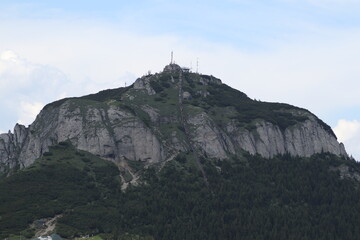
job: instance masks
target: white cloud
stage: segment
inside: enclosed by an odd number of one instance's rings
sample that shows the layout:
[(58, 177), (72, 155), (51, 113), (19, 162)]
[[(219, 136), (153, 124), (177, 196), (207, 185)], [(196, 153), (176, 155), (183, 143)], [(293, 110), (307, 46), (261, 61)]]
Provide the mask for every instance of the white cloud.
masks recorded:
[(47, 65), (35, 64), (21, 57), (13, 51), (7, 50), (3, 52), (0, 52), (0, 109), (2, 118), (1, 120), (2, 128), (12, 129), (16, 122), (17, 119), (19, 123), (27, 125), (31, 123), (43, 105), (42, 103), (45, 103), (56, 100), (60, 93), (62, 88), (62, 84), (68, 82), (66, 75), (56, 68)]
[(22, 102), (21, 101), (20, 106), (18, 113), (19, 118), (18, 123), (22, 124), (26, 126), (32, 123), (41, 110), (44, 106), (44, 104), (39, 102)]
[(344, 143), (347, 150), (349, 154), (353, 155), (359, 162), (360, 160), (360, 122), (356, 120), (339, 120), (337, 124), (333, 129), (338, 138), (339, 141)]
[(10, 50), (6, 50), (0, 54), (0, 93), (11, 90), (22, 85), (26, 85), (29, 79), (30, 74), (35, 67), (34, 65), (30, 65), (24, 60), (19, 58), (17, 54)]
[[(77, 77), (71, 79), (59, 69), (48, 64), (38, 64), (33, 62), (49, 62), (46, 58), (42, 61), (38, 59), (30, 61), (20, 56), (12, 50), (6, 50), (0, 53), (0, 110), (2, 118), (0, 120), (1, 128), (12, 129), (16, 122), (26, 125), (31, 124), (43, 105), (65, 97), (78, 96), (96, 92), (104, 89), (124, 86), (126, 81), (129, 86), (137, 77), (132, 73), (124, 71), (118, 71), (116, 66), (112, 66), (112, 71), (107, 69), (107, 65), (111, 65), (112, 59), (108, 59), (106, 62), (101, 59), (91, 58), (95, 61), (89, 66), (81, 67), (87, 60), (78, 62), (76, 65), (80, 71), (73, 70), (70, 74)], [(72, 67), (72, 63), (64, 66)], [(102, 49), (94, 49), (94, 51), (98, 51)], [(36, 52), (32, 53), (37, 56)], [(30, 58), (34, 55), (29, 55)]]
[(353, 138), (358, 135), (360, 134), (360, 122), (356, 120), (349, 121), (347, 120), (339, 120), (337, 125), (334, 129), (334, 131), (337, 136), (339, 140), (343, 142)]
[(339, 118), (346, 118), (346, 116), (335, 116), (334, 112), (338, 112), (347, 107), (357, 108), (360, 115), (360, 96), (357, 91), (360, 87), (360, 70), (357, 65), (360, 60), (360, 36), (358, 32), (349, 32), (343, 31), (336, 38), (334, 33), (328, 33), (325, 39), (307, 39), (303, 37), (294, 42), (277, 46), (270, 51), (254, 52), (243, 52), (233, 48), (216, 48), (201, 55), (200, 60), (201, 72), (210, 73), (220, 78), (230, 85), (244, 92), (252, 98), (275, 102), (284, 102), (308, 109), (328, 123), (333, 125)]
[(18, 58), (19, 60), (18, 56), (12, 51), (8, 50), (0, 54), (0, 59), (6, 61), (14, 62), (18, 62)]
[[(198, 57), (200, 72), (213, 75), (222, 79), (225, 83), (246, 93), (253, 98), (269, 101), (285, 102), (309, 109), (326, 122), (339, 120), (348, 116), (333, 116), (333, 120), (326, 117), (346, 106), (360, 107), (360, 96), (357, 91), (360, 87), (360, 70), (357, 64), (360, 60), (360, 29), (333, 30), (325, 29), (316, 29), (317, 35), (297, 36), (285, 43), (280, 39), (276, 42), (268, 42), (270, 47), (266, 50), (245, 51), (238, 46), (211, 42), (190, 36), (185, 37), (169, 35), (161, 35), (137, 34), (106, 23), (60, 21), (46, 21), (17, 21), (10, 24), (0, 24), (0, 32), (10, 33), (0, 38), (0, 46), (15, 50), (23, 57), (15, 56), (10, 53), (3, 54), (0, 63), (0, 110), (3, 114), (5, 104), (20, 108), (21, 101), (31, 103), (45, 103), (67, 96), (78, 96), (106, 89), (124, 86), (125, 82), (129, 85), (138, 77), (150, 70), (154, 72), (162, 70), (163, 66), (170, 62), (170, 51), (174, 51), (176, 61), (181, 65), (195, 65)], [(16, 114), (13, 121), (21, 118)], [(1, 125), (2, 129), (9, 127)]]

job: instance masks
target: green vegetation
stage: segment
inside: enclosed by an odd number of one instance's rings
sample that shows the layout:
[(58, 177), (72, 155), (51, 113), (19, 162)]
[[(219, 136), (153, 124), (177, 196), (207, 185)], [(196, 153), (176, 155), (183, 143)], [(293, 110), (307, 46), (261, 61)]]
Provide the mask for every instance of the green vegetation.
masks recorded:
[[(283, 130), (299, 122), (302, 122), (308, 119), (308, 115), (296, 115), (291, 112), (299, 110), (307, 114), (312, 114), (308, 111), (288, 104), (263, 102), (250, 99), (243, 93), (224, 84), (218, 85), (211, 84), (208, 89), (210, 95), (206, 99), (203, 104), (207, 105), (211, 107), (215, 106), (222, 107), (234, 107), (237, 113), (236, 116), (231, 117), (241, 123), (249, 123), (257, 119), (262, 119), (279, 126)], [(331, 128), (321, 120), (316, 117), (318, 122), (327, 132), (336, 137)]]
[[(218, 161), (202, 158), (213, 195), (205, 184), (201, 174), (194, 164), (192, 154), (182, 153), (158, 172), (154, 167), (143, 170), (142, 177), (143, 184), (136, 187), (131, 186), (124, 192), (120, 191), (119, 171), (111, 163), (103, 161), (88, 153), (76, 150), (69, 143), (65, 142), (50, 149), (49, 154), (39, 159), (30, 167), (0, 181), (0, 230), (2, 239), (11, 234), (20, 234), (30, 237), (33, 232), (28, 227), (34, 220), (64, 214), (58, 221), (56, 230), (59, 235), (68, 238), (89, 234), (103, 234), (103, 239), (244, 239), (356, 239), (360, 237), (359, 215), (360, 207), (360, 183), (352, 178), (342, 178), (338, 170), (339, 166), (348, 166), (350, 174), (360, 174), (360, 164), (328, 154), (319, 154), (309, 158), (296, 158), (286, 155), (268, 159), (245, 154), (240, 161), (237, 157), (223, 161)], [(141, 163), (128, 161), (132, 168), (142, 168)]]
[[(262, 102), (250, 99), (247, 95), (224, 84), (217, 84), (221, 81), (212, 76), (189, 73), (183, 73), (183, 90), (188, 92), (192, 95), (192, 100), (186, 100), (185, 103), (198, 107), (196, 111), (187, 113), (190, 115), (203, 111), (209, 112), (220, 127), (229, 120), (235, 120), (238, 126), (253, 130), (256, 122), (260, 119), (267, 121), (276, 125), (283, 130), (300, 122), (306, 121), (311, 113), (306, 110), (286, 104)], [(178, 103), (178, 85), (179, 76), (175, 73), (162, 73), (158, 74), (145, 76), (150, 79), (150, 86), (155, 90), (156, 94), (152, 95), (145, 94), (143, 90), (134, 90), (132, 86), (124, 88), (110, 89), (78, 98), (69, 98), (57, 101), (46, 106), (45, 109), (51, 106), (56, 107), (69, 100), (74, 104), (78, 106), (84, 106), (88, 105), (95, 106), (99, 108), (106, 108), (106, 104), (114, 104), (131, 112), (142, 120), (149, 127), (153, 127), (149, 117), (142, 109), (143, 105), (148, 105), (159, 111), (160, 115), (164, 117), (169, 116), (176, 116), (178, 112), (176, 107)], [(320, 125), (329, 133), (336, 137), (331, 128), (321, 120), (315, 117)], [(132, 96), (131, 100), (121, 98), (126, 93)], [(201, 91), (210, 94), (205, 97), (201, 97)], [(195, 110), (196, 108), (187, 108), (187, 110)], [(224, 114), (223, 108), (229, 110)], [(202, 81), (208, 81), (208, 84), (203, 84)]]
[[(121, 197), (121, 217), (117, 226), (121, 231), (153, 235), (155, 239), (344, 239), (357, 239), (360, 235), (360, 228), (358, 224), (360, 217), (357, 213), (360, 209), (360, 204), (358, 200), (360, 196), (359, 183), (351, 179), (341, 179), (338, 171), (331, 171), (330, 167), (335, 168), (343, 163), (349, 165), (355, 172), (359, 171), (360, 164), (326, 154), (320, 154), (309, 158), (292, 158), (288, 156), (278, 157), (270, 160), (248, 155), (245, 162), (236, 159), (211, 163), (207, 160), (206, 171), (215, 196), (212, 196), (206, 187), (199, 172), (194, 168), (179, 168), (177, 163), (169, 163), (157, 176), (154, 171), (144, 175), (149, 184), (131, 188)], [(176, 160), (184, 162), (184, 154)]]
[(84, 237), (74, 239), (76, 240), (154, 240), (154, 238), (149, 236), (143, 236), (135, 234), (130, 234), (126, 233), (126, 234), (119, 235), (115, 233), (115, 235), (113, 234), (101, 234), (91, 237), (88, 238)]
[(128, 91), (131, 86), (129, 87), (121, 88), (104, 90), (99, 92), (95, 94), (92, 94), (81, 97), (67, 98), (56, 101), (45, 106), (44, 109), (51, 107), (58, 107), (68, 100), (75, 100), (77, 99), (90, 100), (98, 102), (106, 102), (110, 100), (114, 100), (121, 101), (121, 97), (124, 93)]
[(135, 172), (137, 172), (143, 169), (144, 167), (144, 162), (131, 160), (127, 160), (127, 163), (130, 168)]
[(162, 73), (158, 78), (154, 78), (154, 76), (151, 82), (150, 80), (150, 86), (154, 89), (156, 93), (160, 93), (167, 89), (168, 87), (169, 89), (172, 85), (171, 83), (172, 79), (179, 78), (176, 76), (172, 76), (171, 74), (167, 73)]
[[(260, 119), (267, 121), (279, 126), (279, 128), (283, 130), (300, 122), (307, 120), (310, 113), (309, 111), (287, 104), (263, 102), (250, 99), (243, 93), (224, 84), (218, 84), (213, 81), (220, 81), (214, 77), (205, 75), (200, 75), (192, 73), (184, 74), (183, 90), (188, 92), (192, 95), (193, 99), (185, 102), (198, 107), (212, 114), (212, 116), (217, 115), (215, 119), (220, 127), (225, 122), (232, 119), (236, 120), (239, 126), (242, 126), (250, 130), (254, 129), (254, 122)], [(331, 128), (321, 120), (315, 117), (318, 122), (327, 132), (336, 137)], [(204, 85), (199, 81), (202, 79), (210, 81), (208, 85)], [(210, 94), (206, 97), (201, 97), (200, 92), (207, 92)], [(222, 108), (233, 109), (225, 114)], [(294, 114), (294, 111), (298, 112), (302, 112), (302, 114)]]
[(100, 236), (99, 235), (95, 236), (86, 238), (77, 238), (74, 240), (82, 240), (80, 239), (85, 240), (105, 240)]
[[(311, 113), (306, 110), (286, 104), (262, 102), (250, 99), (247, 95), (224, 84), (221, 84), (219, 79), (212, 76), (189, 73), (183, 73), (182, 89), (191, 94), (192, 98), (184, 101), (185, 108), (187, 116), (193, 116), (204, 111), (206, 112), (214, 119), (218, 126), (223, 127), (230, 121), (235, 121), (237, 126), (251, 131), (256, 128), (256, 123), (262, 120), (275, 124), (282, 130), (295, 125), (308, 119)], [(149, 128), (159, 127), (164, 122), (152, 122), (148, 114), (143, 108), (149, 107), (156, 110), (162, 119), (170, 119), (178, 116), (178, 90), (179, 73), (161, 73), (145, 76), (149, 81), (150, 85), (156, 93), (155, 95), (148, 95), (145, 90), (134, 89), (131, 87), (105, 90), (98, 93), (85, 96), (78, 98), (70, 98), (61, 100), (47, 105), (45, 109), (51, 106), (55, 107), (59, 106), (66, 101), (70, 99), (70, 106), (80, 107), (82, 116), (89, 107), (107, 110), (107, 105), (115, 105), (131, 113), (142, 121)], [(161, 137), (170, 138), (166, 135), (172, 130), (165, 125), (153, 132), (161, 133)], [(331, 128), (321, 120), (315, 117), (319, 124), (330, 134), (336, 137)], [(110, 124), (106, 124), (110, 126), (93, 126), (111, 128)]]
[(300, 109), (290, 105), (277, 103), (271, 103), (255, 101), (249, 98), (243, 93), (231, 88), (224, 84), (220, 85), (210, 85), (208, 89), (210, 95), (206, 99), (205, 103), (212, 108), (213, 106), (224, 107), (233, 107), (236, 111), (236, 115), (231, 116), (232, 119), (236, 119), (240, 123), (250, 123), (255, 120), (260, 119), (267, 121), (279, 126), (281, 130), (293, 125), (294, 125), (298, 122), (304, 121), (309, 118), (305, 116), (296, 116), (290, 113), (289, 110), (298, 110)]
[(83, 151), (75, 150), (68, 142), (63, 142), (56, 146), (50, 148), (49, 153), (37, 160), (34, 164), (27, 168), (18, 172), (11, 176), (0, 180), (0, 239), (12, 233), (18, 234), (22, 231), (23, 236), (25, 230), (34, 220), (43, 218), (52, 217), (83, 205), (92, 204), (119, 193), (120, 178), (118, 170), (112, 163), (102, 160), (97, 157)]
[[(349, 174), (360, 175), (360, 164), (328, 154), (319, 154), (309, 158), (296, 158), (286, 155), (268, 159), (246, 154), (223, 161), (201, 157), (211, 189), (205, 184), (201, 173), (195, 165), (195, 153), (181, 153), (161, 169), (154, 167), (145, 168), (144, 162), (126, 160), (131, 171), (124, 169), (120, 172), (115, 165), (83, 151), (77, 150), (67, 141), (52, 147), (29, 167), (7, 177), (0, 178), (0, 239), (10, 236), (14, 237), (20, 235), (31, 238), (35, 231), (29, 225), (36, 220), (62, 214), (57, 223), (56, 232), (63, 237), (72, 238), (90, 234), (101, 234), (88, 240), (116, 240), (207, 239), (360, 239), (360, 184), (356, 179), (339, 176), (338, 166), (349, 166)], [(265, 120), (285, 129), (308, 119), (310, 113), (306, 110), (285, 104), (254, 101), (241, 92), (222, 84), (211, 83), (215, 77), (190, 73), (183, 73), (183, 90), (189, 92), (193, 98), (184, 101), (184, 112), (190, 117), (205, 111), (221, 128), (229, 121), (235, 121), (238, 126), (253, 131), (258, 121)], [(179, 141), (185, 140), (185, 130), (179, 119), (178, 75), (164, 74), (150, 76), (150, 84), (157, 94), (151, 95), (145, 94), (145, 90), (134, 89), (130, 87), (107, 90), (79, 98), (64, 99), (50, 104), (44, 108), (56, 107), (69, 100), (70, 111), (79, 108), (83, 118), (90, 108), (106, 110), (111, 105), (122, 109), (139, 119), (163, 141), (170, 143), (175, 132)], [(121, 191), (120, 173), (128, 184), (133, 178), (131, 172), (141, 174), (141, 183), (138, 187), (130, 185), (125, 192)], [(104, 115), (104, 126), (93, 121), (94, 128), (105, 127), (113, 131), (109, 120)], [(326, 131), (333, 134), (330, 127), (318, 119)]]

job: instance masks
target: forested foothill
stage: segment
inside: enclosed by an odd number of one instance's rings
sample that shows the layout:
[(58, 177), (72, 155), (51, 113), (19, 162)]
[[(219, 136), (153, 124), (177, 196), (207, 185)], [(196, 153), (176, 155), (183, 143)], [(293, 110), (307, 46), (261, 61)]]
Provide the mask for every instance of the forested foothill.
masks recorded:
[(325, 153), (318, 154), (308, 158), (293, 157), (286, 155), (266, 159), (256, 155), (245, 154), (225, 160), (201, 158), (209, 184), (205, 184), (201, 173), (194, 162), (195, 155), (190, 152), (181, 154), (173, 161), (169, 162), (162, 168), (150, 167), (142, 170), (142, 178), (138, 186), (130, 185), (125, 191), (121, 190), (121, 181), (118, 168), (113, 164), (83, 151), (76, 150), (70, 143), (65, 142), (53, 147), (30, 167), (19, 171), (13, 175), (0, 179), (0, 239), (20, 234), (26, 238), (32, 238), (35, 231), (30, 226), (35, 220), (64, 214), (57, 222), (56, 233), (65, 238), (74, 238), (90, 234), (99, 235), (106, 239), (275, 239), (360, 239), (360, 187), (360, 167), (357, 162)]

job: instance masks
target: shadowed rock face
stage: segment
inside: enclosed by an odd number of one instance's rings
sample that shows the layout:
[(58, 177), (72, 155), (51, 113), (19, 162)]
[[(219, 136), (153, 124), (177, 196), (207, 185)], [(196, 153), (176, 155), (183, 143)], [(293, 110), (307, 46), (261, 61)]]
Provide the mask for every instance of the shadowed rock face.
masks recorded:
[[(199, 99), (205, 99), (212, 94), (205, 88), (210, 85), (218, 86), (222, 84), (220, 80), (209, 76), (205, 77), (195, 74), (189, 75), (186, 82), (182, 83), (177, 74), (182, 70), (177, 66), (168, 65), (162, 73), (140, 78), (130, 87), (117, 93), (113, 90), (83, 97), (63, 100), (46, 106), (28, 128), (17, 124), (12, 132), (0, 135), (0, 171), (4, 172), (17, 166), (24, 167), (29, 166), (37, 158), (47, 151), (48, 147), (62, 141), (71, 141), (73, 145), (79, 149), (87, 151), (106, 159), (121, 164), (126, 160), (142, 161), (146, 164), (153, 164), (170, 160), (179, 152), (190, 150), (189, 144), (195, 146), (200, 153), (212, 158), (225, 159), (231, 154), (239, 154), (243, 151), (269, 158), (275, 155), (287, 153), (294, 156), (310, 156), (315, 153), (328, 152), (338, 155), (347, 156), (344, 146), (338, 143), (335, 136), (321, 125), (315, 116), (304, 110), (296, 110), (298, 115), (307, 116), (303, 120), (282, 128), (275, 124), (264, 119), (255, 119), (251, 121), (252, 129), (245, 128), (233, 120), (228, 120), (219, 125), (217, 121), (207, 110), (200, 107), (195, 107), (185, 102), (190, 107), (184, 108), (185, 113), (179, 113), (179, 104), (186, 100), (183, 96), (190, 93), (181, 92), (187, 83), (191, 86), (199, 86), (203, 88), (194, 90), (192, 98)], [(185, 118), (190, 138), (185, 138), (181, 124)], [(193, 90), (189, 86), (187, 91)], [(156, 91), (152, 86), (157, 86)], [(106, 96), (111, 93), (111, 97)]]

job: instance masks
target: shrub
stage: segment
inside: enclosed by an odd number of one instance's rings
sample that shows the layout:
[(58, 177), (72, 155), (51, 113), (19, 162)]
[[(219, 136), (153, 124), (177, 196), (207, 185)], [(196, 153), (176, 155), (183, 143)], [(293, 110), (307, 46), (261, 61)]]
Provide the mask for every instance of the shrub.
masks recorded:
[(158, 93), (164, 90), (163, 88), (159, 83), (155, 81), (151, 81), (150, 84), (150, 85), (154, 90), (157, 94)]

